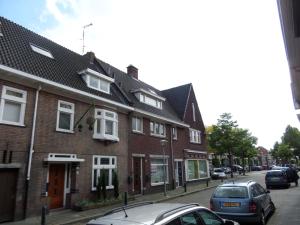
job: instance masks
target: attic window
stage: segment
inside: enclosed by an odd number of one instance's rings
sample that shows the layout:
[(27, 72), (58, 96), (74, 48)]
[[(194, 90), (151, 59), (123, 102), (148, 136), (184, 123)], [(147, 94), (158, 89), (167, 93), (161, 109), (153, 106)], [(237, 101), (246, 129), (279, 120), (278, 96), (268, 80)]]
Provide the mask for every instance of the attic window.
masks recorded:
[(53, 59), (54, 58), (50, 51), (47, 50), (32, 44), (30, 44), (32, 50), (36, 52), (45, 56)]

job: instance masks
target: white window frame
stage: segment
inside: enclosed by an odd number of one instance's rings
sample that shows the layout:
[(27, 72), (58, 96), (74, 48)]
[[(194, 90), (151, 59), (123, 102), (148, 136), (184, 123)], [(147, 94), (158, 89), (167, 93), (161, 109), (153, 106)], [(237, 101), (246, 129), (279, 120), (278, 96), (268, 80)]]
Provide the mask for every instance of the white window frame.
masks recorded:
[[(95, 116), (94, 131), (93, 138), (96, 139), (111, 140), (115, 141), (119, 141), (118, 132), (118, 115), (116, 112), (110, 111), (103, 109), (95, 109)], [(108, 120), (112, 122), (113, 122), (113, 135), (105, 134), (105, 122)], [(100, 120), (100, 133), (97, 133), (98, 128), (98, 124), (97, 120)], [(110, 117), (106, 116), (106, 112), (107, 113), (113, 114), (113, 117)], [(100, 114), (100, 115), (98, 114), (99, 112)]]
[[(169, 157), (165, 156), (165, 161), (163, 156), (159, 157), (158, 156), (154, 157), (150, 157), (150, 167), (152, 171), (152, 166), (152, 165), (156, 165), (166, 167), (166, 184), (169, 184), (169, 177), (168, 162), (168, 158)], [(151, 186), (155, 186), (162, 185), (164, 184), (163, 180), (162, 182), (153, 183), (152, 180), (151, 175), (152, 177), (152, 172), (151, 173), (150, 179), (151, 183)], [(152, 159), (153, 160), (156, 159), (160, 159), (164, 161), (163, 163), (152, 163)]]
[[(153, 121), (150, 121), (150, 134), (152, 136), (162, 137), (166, 137), (166, 128), (165, 124)], [(161, 127), (163, 127), (163, 134), (161, 134)], [(158, 126), (158, 130), (159, 130), (157, 133), (155, 127)], [(151, 125), (152, 122), (153, 125)]]
[(178, 138), (177, 131), (177, 127), (172, 127), (172, 138), (173, 140), (177, 140)]
[(190, 127), (189, 131), (190, 137), (190, 143), (201, 144), (201, 132), (200, 130), (192, 129)]
[[(133, 116), (132, 119), (132, 124), (131, 122), (132, 126), (132, 131), (135, 132), (139, 133), (143, 133), (143, 118), (141, 117)], [(138, 130), (137, 127), (137, 120), (139, 120), (141, 125), (141, 130)]]
[[(74, 120), (75, 108), (75, 104), (73, 103), (67, 102), (62, 100), (58, 100), (57, 116), (56, 131), (66, 132), (73, 133), (74, 133)], [(70, 129), (65, 129), (59, 128), (59, 124), (60, 112), (67, 113), (71, 115), (70, 124)], [(69, 109), (61, 107), (61, 103), (67, 105), (71, 106), (71, 109)]]
[[(110, 82), (100, 78), (97, 76), (91, 75), (87, 75), (86, 79), (87, 85), (90, 88), (100, 91), (105, 93), (110, 94)], [(97, 87), (91, 86), (90, 81), (91, 83), (91, 77), (92, 77), (97, 80)], [(107, 84), (106, 89), (101, 89), (101, 85), (103, 81), (104, 82)]]
[(192, 109), (193, 117), (193, 121), (196, 122), (196, 118), (195, 107), (194, 103), (192, 103)]
[[(1, 100), (0, 107), (0, 123), (19, 126), (24, 126), (25, 111), (26, 107), (27, 95), (27, 91), (22, 90), (15, 88), (3, 85), (2, 90)], [(7, 121), (3, 119), (4, 113), (4, 109), (5, 103), (6, 101), (11, 102), (17, 103), (21, 105), (20, 113), (19, 122)], [(9, 95), (5, 92), (10, 91), (22, 94), (22, 98), (14, 96)]]
[[(93, 170), (97, 170), (97, 178), (99, 177), (101, 173), (101, 169), (107, 169), (109, 170), (108, 177), (108, 184), (106, 187), (106, 189), (110, 189), (114, 188), (113, 183), (112, 185), (113, 173), (112, 171), (117, 169), (117, 157), (115, 156), (94, 155), (93, 155), (92, 168), (92, 188), (90, 188), (94, 191), (98, 189), (94, 186), (94, 175), (95, 171)], [(101, 165), (101, 158), (109, 158), (109, 164), (107, 164)], [(95, 166), (95, 158), (97, 158), (97, 163)], [(112, 163), (113, 161), (114, 158), (114, 164)]]
[[(209, 176), (209, 167), (208, 160), (204, 159), (186, 159), (185, 162), (186, 179), (188, 181), (199, 180), (203, 179), (207, 179)], [(197, 161), (198, 163), (198, 170), (199, 170), (198, 172), (199, 176), (198, 178), (190, 179), (189, 178), (189, 173), (188, 175), (189, 171), (188, 164), (189, 161)], [(206, 165), (207, 176), (205, 177), (201, 177), (200, 170), (200, 166), (199, 161), (205, 161)]]
[(138, 92), (137, 91), (136, 96), (139, 100), (141, 102), (156, 108), (161, 109), (162, 109), (162, 101), (154, 97), (152, 97), (149, 95), (142, 93)]

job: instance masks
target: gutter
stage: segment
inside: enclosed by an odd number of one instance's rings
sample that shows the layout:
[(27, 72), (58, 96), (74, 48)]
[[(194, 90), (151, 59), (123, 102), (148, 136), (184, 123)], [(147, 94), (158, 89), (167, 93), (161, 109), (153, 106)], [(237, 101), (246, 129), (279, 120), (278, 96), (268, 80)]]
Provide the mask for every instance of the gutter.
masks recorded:
[(65, 90), (91, 98), (97, 100), (128, 110), (132, 111), (135, 109), (133, 108), (125, 105), (111, 100), (85, 92), (56, 82), (43, 78), (37, 76), (26, 72), (9, 67), (4, 65), (0, 65), (0, 70), (2, 70), (6, 72), (12, 73), (19, 76), (23, 78), (25, 78), (39, 82)]
[(28, 194), (30, 177), (31, 167), (32, 162), (32, 158), (34, 151), (34, 143), (35, 137), (36, 123), (37, 113), (38, 103), (39, 93), (41, 89), (41, 85), (40, 84), (37, 90), (36, 89), (35, 101), (34, 112), (33, 116), (32, 129), (30, 146), (28, 158), (27, 169), (27, 174), (25, 182), (25, 191), (24, 202), (23, 215), (24, 219), (26, 218), (27, 210)]

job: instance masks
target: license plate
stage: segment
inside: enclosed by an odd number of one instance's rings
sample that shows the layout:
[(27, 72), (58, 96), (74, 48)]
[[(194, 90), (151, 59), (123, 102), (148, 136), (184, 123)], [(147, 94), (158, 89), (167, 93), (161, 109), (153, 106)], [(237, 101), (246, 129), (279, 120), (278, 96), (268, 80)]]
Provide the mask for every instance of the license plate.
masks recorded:
[(223, 205), (225, 207), (240, 207), (240, 203), (238, 202), (224, 202)]
[(277, 177), (272, 177), (271, 180), (274, 181), (279, 181), (281, 179)]

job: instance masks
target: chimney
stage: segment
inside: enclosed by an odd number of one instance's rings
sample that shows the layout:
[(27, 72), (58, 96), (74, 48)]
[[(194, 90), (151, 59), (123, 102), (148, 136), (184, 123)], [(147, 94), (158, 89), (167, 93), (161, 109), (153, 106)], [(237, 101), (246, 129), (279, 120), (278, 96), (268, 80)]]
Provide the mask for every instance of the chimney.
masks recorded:
[(127, 74), (131, 76), (136, 79), (138, 79), (138, 69), (132, 65), (129, 65), (127, 68)]

